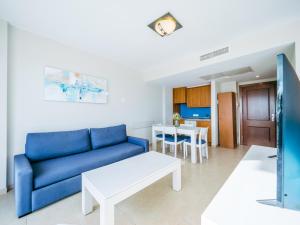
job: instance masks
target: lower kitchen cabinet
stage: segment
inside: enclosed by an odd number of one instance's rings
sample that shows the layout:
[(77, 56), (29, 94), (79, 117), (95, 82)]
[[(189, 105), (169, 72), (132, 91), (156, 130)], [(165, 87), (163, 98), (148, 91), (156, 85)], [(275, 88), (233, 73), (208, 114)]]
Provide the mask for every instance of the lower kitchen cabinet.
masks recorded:
[(208, 145), (211, 145), (211, 121), (197, 121), (197, 127), (208, 127)]

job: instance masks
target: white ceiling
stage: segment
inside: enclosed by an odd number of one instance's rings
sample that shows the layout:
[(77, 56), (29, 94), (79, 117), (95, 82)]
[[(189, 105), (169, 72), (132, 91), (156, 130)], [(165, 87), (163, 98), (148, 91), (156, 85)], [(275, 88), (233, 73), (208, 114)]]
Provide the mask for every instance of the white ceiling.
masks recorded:
[[(293, 58), (294, 50), (294, 44), (288, 44), (290, 45), (285, 45), (248, 55), (236, 58), (211, 65), (206, 66), (193, 70), (182, 73), (177, 74), (152, 81), (150, 82), (154, 84), (158, 84), (162, 86), (171, 87), (194, 86), (208, 83), (210, 80), (204, 79), (202, 78), (211, 76), (211, 80), (215, 80), (222, 82), (234, 81), (241, 82), (252, 81), (258, 79), (267, 79), (276, 77), (276, 55), (283, 53), (289, 57)], [(238, 70), (243, 71), (243, 70), (246, 72), (238, 72)], [(219, 77), (219, 75), (220, 74), (223, 76)], [(218, 79), (213, 78), (218, 77)], [(248, 71), (245, 71), (246, 68)], [(259, 76), (258, 78), (255, 76)]]
[[(300, 17), (300, 0), (211, 0), (154, 0), (150, 1), (142, 0), (114, 0), (109, 1), (99, 0), (0, 0), (0, 18), (4, 19), (18, 27), (84, 50), (112, 60), (144, 73), (151, 70), (154, 66), (191, 53), (213, 48), (237, 37), (274, 24), (283, 23)], [(172, 13), (184, 27), (172, 35), (162, 38), (147, 27), (148, 24), (168, 11)]]

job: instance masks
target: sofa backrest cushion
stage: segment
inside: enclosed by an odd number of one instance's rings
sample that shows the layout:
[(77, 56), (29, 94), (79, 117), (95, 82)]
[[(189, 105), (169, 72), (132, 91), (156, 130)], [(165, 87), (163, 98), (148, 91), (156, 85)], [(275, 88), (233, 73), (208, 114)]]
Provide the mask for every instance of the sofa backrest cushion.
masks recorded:
[(37, 161), (49, 159), (69, 155), (79, 153), (91, 150), (89, 133), (89, 129), (81, 129), (83, 130), (65, 131), (57, 132), (35, 133), (31, 133), (27, 134), (26, 141), (25, 149), (26, 155), (31, 161)]
[(117, 126), (102, 128), (91, 128), (90, 131), (92, 147), (94, 149), (98, 149), (107, 146), (118, 144), (127, 141), (126, 125), (122, 124)]

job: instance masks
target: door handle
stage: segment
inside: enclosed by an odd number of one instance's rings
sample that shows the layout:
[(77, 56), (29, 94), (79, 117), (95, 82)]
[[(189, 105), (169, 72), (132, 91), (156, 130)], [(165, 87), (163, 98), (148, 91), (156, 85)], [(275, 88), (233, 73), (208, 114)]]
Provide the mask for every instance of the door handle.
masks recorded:
[(275, 114), (273, 112), (271, 115), (271, 121), (274, 122), (275, 120)]

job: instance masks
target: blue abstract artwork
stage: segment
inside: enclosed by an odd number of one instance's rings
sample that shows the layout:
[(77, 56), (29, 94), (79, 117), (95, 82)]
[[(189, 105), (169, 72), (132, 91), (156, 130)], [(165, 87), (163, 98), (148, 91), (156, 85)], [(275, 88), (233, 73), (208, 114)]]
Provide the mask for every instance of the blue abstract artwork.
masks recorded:
[(44, 92), (45, 100), (60, 101), (76, 102), (97, 103), (107, 103), (107, 81), (104, 79), (96, 77), (75, 72), (66, 71), (64, 70), (51, 67), (45, 67), (44, 88)]

